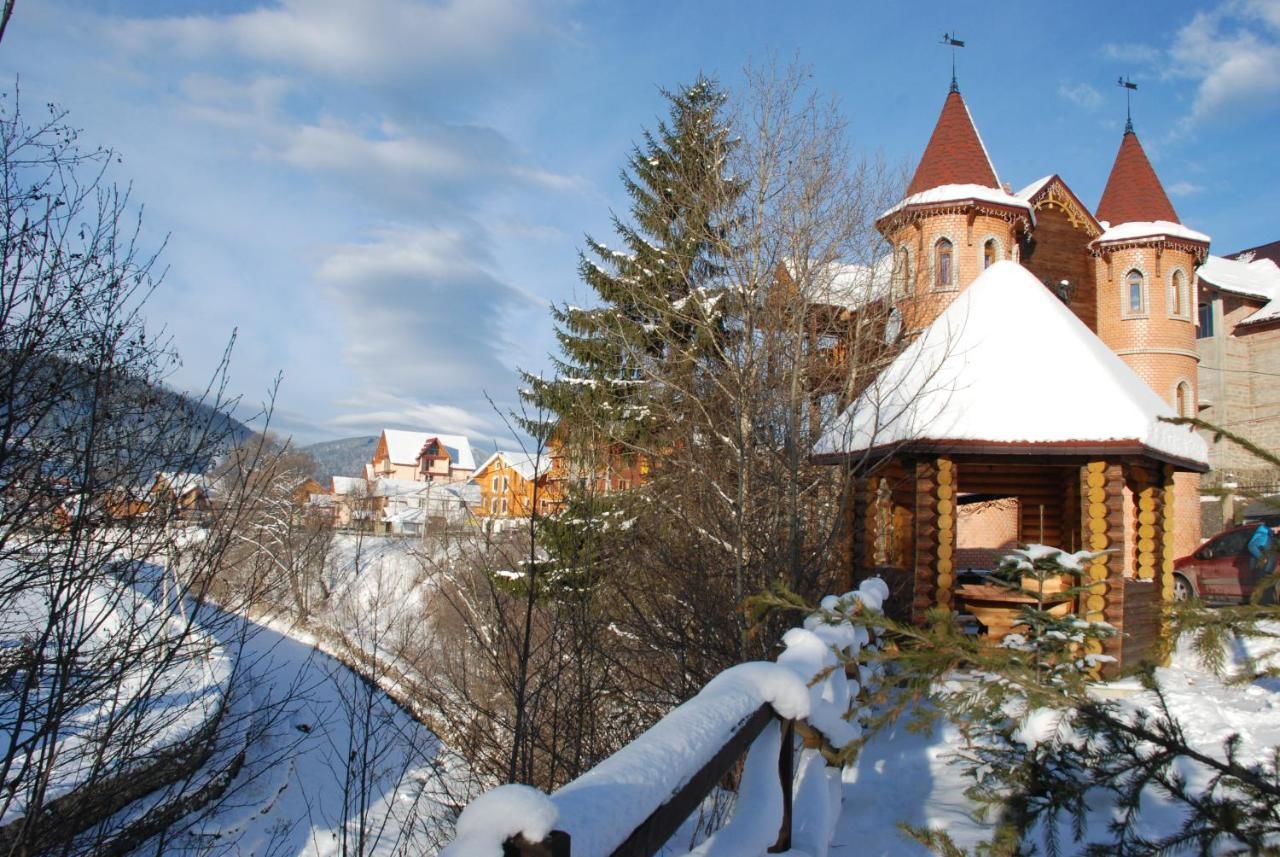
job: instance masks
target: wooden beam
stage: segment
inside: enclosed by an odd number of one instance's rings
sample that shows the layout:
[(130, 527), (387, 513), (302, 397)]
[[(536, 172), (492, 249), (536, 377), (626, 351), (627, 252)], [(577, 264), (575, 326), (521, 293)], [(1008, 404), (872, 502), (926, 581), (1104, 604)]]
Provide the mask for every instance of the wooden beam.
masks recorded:
[(774, 716), (772, 707), (766, 702), (747, 718), (725, 745), (669, 800), (656, 809), (609, 857), (652, 857), (669, 839), (734, 765)]

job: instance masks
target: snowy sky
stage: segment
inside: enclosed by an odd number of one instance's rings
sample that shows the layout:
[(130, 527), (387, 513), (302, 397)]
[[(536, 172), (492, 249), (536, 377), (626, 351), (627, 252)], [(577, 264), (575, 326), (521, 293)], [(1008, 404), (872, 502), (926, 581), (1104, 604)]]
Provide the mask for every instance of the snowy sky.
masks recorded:
[(185, 359), (174, 386), (200, 388), (236, 328), (231, 387), (260, 402), (277, 372), (284, 375), (273, 426), (306, 442), (400, 427), (454, 432), (511, 445), (496, 411), (515, 404), (516, 367), (541, 370), (555, 345), (547, 304), (588, 299), (574, 272), (584, 233), (610, 241), (609, 212), (627, 209), (617, 176), (631, 143), (665, 111), (658, 87), (676, 87), (704, 70), (733, 89), (746, 62), (796, 58), (810, 67), (817, 87), (840, 100), (854, 147), (915, 165), (941, 108), (950, 78), (950, 53), (938, 43), (945, 30), (968, 42), (958, 56), (960, 85), (1002, 180), (1019, 187), (1054, 171), (1094, 207), (1122, 136), (1125, 98), (1115, 79), (1128, 74), (1137, 84), (1134, 123), (1184, 223), (1210, 234), (1217, 254), (1280, 239), (1274, 214), (1280, 175), (1274, 145), (1280, 128), (1280, 0), (1158, 4), (981, 2), (852, 3), (700, 2), (593, 3), (568, 0), (266, 0), (28, 0), (20, 2), (0, 49), (0, 74), (19, 78), (24, 105), (59, 102), (91, 142), (114, 147), (124, 159), (114, 174), (145, 204), (145, 239), (166, 245), (167, 277), (147, 316), (175, 336)]

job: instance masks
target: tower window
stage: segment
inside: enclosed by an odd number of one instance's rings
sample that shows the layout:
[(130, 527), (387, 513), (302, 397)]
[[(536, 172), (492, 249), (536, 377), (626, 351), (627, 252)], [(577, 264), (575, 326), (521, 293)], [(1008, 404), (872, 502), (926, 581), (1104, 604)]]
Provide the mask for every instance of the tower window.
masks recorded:
[(995, 238), (986, 240), (983, 246), (983, 269), (988, 268), (996, 262), (998, 258), (998, 247)]
[(1174, 271), (1171, 278), (1168, 303), (1170, 315), (1181, 318), (1189, 318), (1188, 308), (1189, 302), (1186, 292), (1186, 277), (1180, 269)]
[(952, 258), (953, 252), (953, 245), (948, 239), (944, 238), (939, 240), (935, 246), (935, 289), (948, 289), (952, 287), (953, 283)]
[(1214, 334), (1212, 303), (1207, 301), (1198, 304), (1198, 321), (1197, 338), (1211, 338)]
[(1126, 295), (1128, 312), (1132, 314), (1139, 314), (1145, 312), (1144, 287), (1144, 279), (1142, 273), (1136, 269), (1130, 271), (1126, 276)]
[(1176, 412), (1179, 417), (1188, 417), (1192, 416), (1191, 409), (1191, 389), (1188, 382), (1184, 381), (1178, 383), (1175, 392), (1175, 408)]

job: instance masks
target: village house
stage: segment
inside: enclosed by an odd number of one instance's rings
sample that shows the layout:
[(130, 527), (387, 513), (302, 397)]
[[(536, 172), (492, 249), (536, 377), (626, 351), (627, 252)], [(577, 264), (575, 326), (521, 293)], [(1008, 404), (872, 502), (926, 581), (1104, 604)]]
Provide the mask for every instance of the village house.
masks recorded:
[(894, 589), (890, 607), (919, 621), (932, 606), (981, 612), (992, 594), (960, 581), (968, 561), (989, 569), (992, 557), (1019, 543), (1044, 543), (1072, 550), (1108, 551), (1087, 565), (1085, 594), (1064, 599), (1080, 616), (1109, 622), (1121, 631), (1106, 651), (1122, 665), (1151, 657), (1159, 637), (1160, 603), (1173, 597), (1173, 558), (1191, 552), (1200, 542), (1199, 480), (1209, 461), (1204, 439), (1164, 419), (1198, 414), (1199, 359), (1194, 290), (1197, 269), (1208, 261), (1209, 236), (1181, 224), (1131, 124), (1127, 126), (1098, 208), (1091, 212), (1059, 175), (1049, 175), (1016, 192), (1001, 182), (954, 82), (905, 197), (876, 221), (892, 249), (892, 282), (884, 334), (902, 349), (877, 379), (866, 386), (818, 448), (819, 459), (863, 466), (846, 507), (847, 559), (853, 581), (880, 573)]
[(480, 492), (480, 501), (476, 511), (477, 516), (492, 518), (528, 518), (535, 510), (535, 494), (537, 512), (543, 515), (550, 514), (559, 508), (563, 500), (562, 482), (553, 478), (553, 458), (547, 453), (540, 455), (526, 452), (497, 451), (476, 470), (473, 479)]
[(371, 479), (392, 479), (419, 482), (443, 481), (448, 482), (462, 482), (467, 480), (475, 470), (475, 460), (469, 440), (465, 436), (457, 435), (387, 429), (381, 432), (372, 460), (366, 466), (366, 478)]

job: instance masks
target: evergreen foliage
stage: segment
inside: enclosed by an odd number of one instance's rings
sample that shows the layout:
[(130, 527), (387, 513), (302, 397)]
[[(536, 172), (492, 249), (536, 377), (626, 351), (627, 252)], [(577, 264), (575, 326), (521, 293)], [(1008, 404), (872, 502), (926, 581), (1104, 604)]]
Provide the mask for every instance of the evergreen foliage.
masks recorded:
[(540, 411), (550, 412), (566, 434), (587, 426), (607, 433), (589, 442), (630, 442), (657, 430), (648, 402), (656, 390), (645, 382), (653, 368), (677, 353), (687, 356), (689, 347), (706, 329), (703, 318), (687, 319), (689, 313), (713, 312), (714, 302), (700, 299), (724, 272), (719, 248), (726, 232), (726, 216), (742, 192), (742, 185), (726, 174), (726, 163), (735, 144), (723, 116), (726, 95), (715, 82), (702, 76), (690, 86), (664, 94), (670, 105), (669, 118), (642, 135), (642, 142), (634, 147), (620, 176), (631, 202), (629, 221), (614, 215), (614, 229), (623, 249), (614, 249), (589, 237), (579, 260), (579, 274), (599, 301), (591, 309), (567, 305), (552, 308), (563, 356), (554, 360), (555, 379), (547, 380), (525, 374), (526, 396)]

